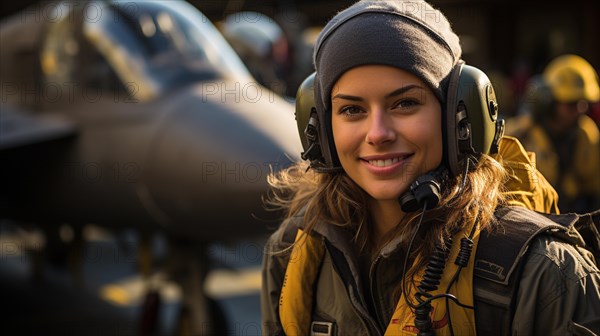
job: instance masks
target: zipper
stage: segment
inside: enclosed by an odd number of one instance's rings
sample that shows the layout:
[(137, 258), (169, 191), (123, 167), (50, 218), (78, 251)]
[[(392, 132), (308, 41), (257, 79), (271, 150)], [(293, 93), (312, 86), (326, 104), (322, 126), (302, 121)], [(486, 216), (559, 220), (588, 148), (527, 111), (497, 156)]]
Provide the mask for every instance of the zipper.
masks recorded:
[(354, 278), (351, 273), (346, 277), (343, 276), (341, 271), (336, 263), (336, 259), (342, 259), (348, 267), (348, 262), (345, 257), (339, 258), (335, 258), (333, 252), (337, 250), (337, 249), (326, 242), (326, 246), (331, 251), (329, 251), (333, 266), (335, 271), (342, 280), (345, 285), (354, 311), (361, 317), (361, 321), (367, 330), (371, 333), (374, 331), (373, 335), (382, 336), (383, 332), (376, 321), (372, 318), (364, 308), (364, 302), (361, 306), (361, 300), (358, 299), (355, 293), (359, 293), (357, 287), (354, 283)]
[(375, 318), (378, 323), (381, 330), (385, 330), (386, 323), (383, 319), (382, 314), (384, 307), (382, 307), (381, 302), (378, 295), (379, 294), (378, 287), (374, 285), (375, 280), (374, 274), (377, 268), (379, 262), (381, 258), (381, 254), (379, 254), (375, 260), (371, 265), (369, 273), (369, 287), (372, 299), (373, 306), (375, 309)]
[[(368, 331), (371, 329), (375, 331), (375, 335), (383, 335), (382, 331), (377, 324), (377, 322), (366, 312), (362, 308), (357, 301), (358, 301), (354, 294), (354, 286), (350, 283), (348, 288), (350, 299), (352, 303), (353, 308), (358, 315), (362, 317), (362, 321)], [(369, 322), (372, 328), (366, 325), (365, 321)]]

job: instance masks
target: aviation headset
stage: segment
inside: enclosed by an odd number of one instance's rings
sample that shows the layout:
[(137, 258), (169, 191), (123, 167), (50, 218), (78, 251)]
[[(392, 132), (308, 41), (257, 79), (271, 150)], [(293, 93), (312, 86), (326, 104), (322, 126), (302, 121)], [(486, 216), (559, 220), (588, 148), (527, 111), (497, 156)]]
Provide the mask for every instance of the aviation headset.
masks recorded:
[[(403, 211), (412, 212), (421, 208), (426, 204), (427, 210), (436, 207), (440, 198), (440, 185), (446, 170), (453, 176), (457, 176), (466, 169), (468, 158), (482, 153), (486, 154), (497, 152), (498, 142), (504, 132), (504, 120), (498, 118), (498, 104), (492, 84), (483, 71), (460, 62), (451, 71), (446, 103), (443, 109), (443, 122), (444, 164), (437, 169), (417, 178), (411, 185), (406, 193), (399, 198)], [(296, 120), (303, 147), (302, 159), (310, 161), (310, 168), (318, 172), (333, 172), (340, 171), (341, 167), (336, 155), (333, 139), (322, 134), (331, 134), (320, 121), (319, 117), (329, 117), (330, 111), (318, 113), (315, 101), (315, 81), (317, 74), (313, 72), (299, 87), (296, 98)]]

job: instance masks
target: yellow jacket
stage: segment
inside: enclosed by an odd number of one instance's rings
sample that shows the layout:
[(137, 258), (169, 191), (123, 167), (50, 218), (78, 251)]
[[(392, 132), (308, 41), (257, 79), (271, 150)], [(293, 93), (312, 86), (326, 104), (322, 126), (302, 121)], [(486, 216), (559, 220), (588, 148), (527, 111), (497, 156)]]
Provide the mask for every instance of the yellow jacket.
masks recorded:
[[(507, 120), (506, 134), (517, 137), (527, 151), (536, 153), (532, 160), (537, 168), (557, 190), (560, 198), (561, 212), (587, 212), (599, 208), (600, 196), (600, 132), (592, 119), (583, 114), (579, 119), (571, 161), (561, 177), (560, 166), (560, 159), (548, 134), (543, 127), (536, 123), (530, 115), (523, 115)], [(591, 204), (581, 206), (582, 198), (591, 198)]]

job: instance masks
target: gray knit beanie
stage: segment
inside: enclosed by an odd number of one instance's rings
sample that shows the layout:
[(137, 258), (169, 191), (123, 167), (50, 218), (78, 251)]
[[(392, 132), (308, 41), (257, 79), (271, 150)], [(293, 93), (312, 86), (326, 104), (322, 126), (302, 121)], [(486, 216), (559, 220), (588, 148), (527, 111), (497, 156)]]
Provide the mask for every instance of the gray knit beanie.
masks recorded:
[(330, 103), (330, 95), (333, 85), (343, 73), (356, 66), (370, 64), (390, 65), (408, 71), (423, 80), (433, 91), (441, 102), (445, 102), (445, 80), (453, 67), (460, 59), (461, 53), (458, 36), (452, 31), (450, 24), (443, 14), (424, 1), (416, 0), (365, 0), (357, 3), (339, 13), (325, 26), (316, 43), (314, 54), (314, 62), (317, 74), (320, 100), (326, 109)]
[(331, 104), (331, 92), (334, 84), (345, 72), (357, 66), (372, 64), (393, 66), (414, 74), (430, 87), (441, 103), (445, 104), (447, 88), (451, 71), (461, 58), (461, 49), (458, 36), (452, 31), (450, 24), (443, 14), (424, 1), (420, 0), (363, 0), (338, 13), (324, 28), (318, 38), (314, 50), (313, 59), (316, 70), (315, 91), (315, 102), (321, 124), (320, 128), (321, 148), (324, 160), (323, 171), (339, 169), (339, 160), (332, 139), (330, 110)]

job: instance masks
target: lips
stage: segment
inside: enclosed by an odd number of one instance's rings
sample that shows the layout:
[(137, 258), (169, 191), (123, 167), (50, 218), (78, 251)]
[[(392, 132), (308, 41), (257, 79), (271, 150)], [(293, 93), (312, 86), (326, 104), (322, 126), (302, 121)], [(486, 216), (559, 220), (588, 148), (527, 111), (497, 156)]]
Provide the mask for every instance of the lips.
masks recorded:
[(377, 155), (371, 156), (361, 157), (361, 160), (371, 172), (377, 175), (386, 175), (394, 173), (414, 154), (410, 153), (392, 153), (394, 154)]

